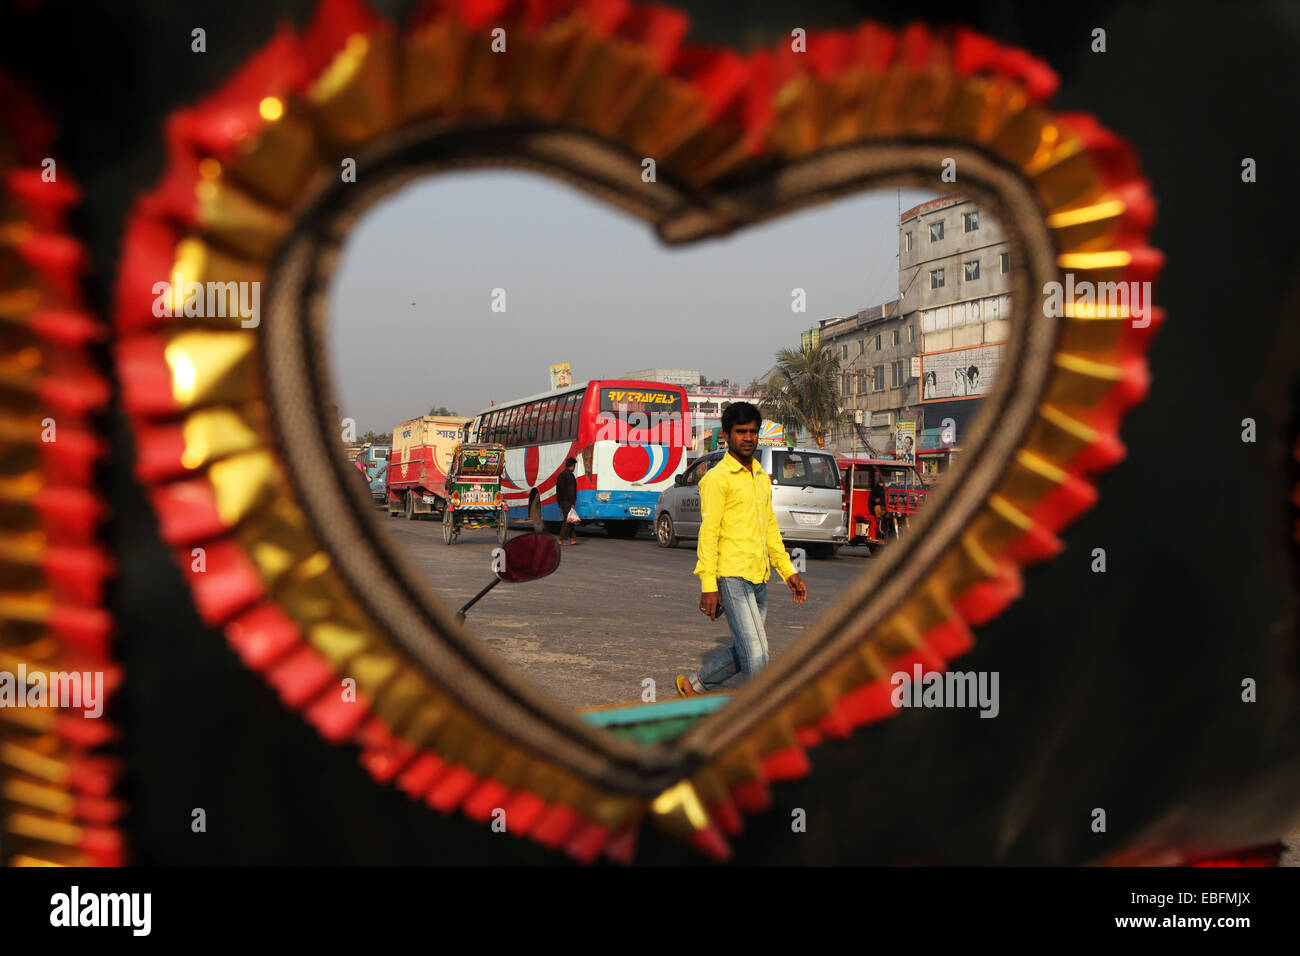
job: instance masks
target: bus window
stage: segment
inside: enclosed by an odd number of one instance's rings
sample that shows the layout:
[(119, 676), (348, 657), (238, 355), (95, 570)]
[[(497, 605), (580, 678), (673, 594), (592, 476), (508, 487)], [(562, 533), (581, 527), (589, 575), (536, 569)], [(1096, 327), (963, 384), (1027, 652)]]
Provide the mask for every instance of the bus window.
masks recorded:
[(552, 422), (553, 399), (539, 402), (538, 425), (538, 442), (549, 441), (549, 434)]
[(538, 403), (532, 403), (525, 408), (523, 434), (523, 442), (526, 444), (532, 444), (537, 442), (538, 429), (538, 422), (540, 407)]
[(583, 393), (577, 392), (569, 395), (566, 399), (563, 421), (563, 439), (567, 441), (576, 440), (577, 432), (578, 411)]
[(566, 419), (565, 415), (567, 410), (570, 396), (568, 395), (557, 396), (554, 413), (553, 441), (560, 441), (564, 440), (566, 432)]
[(546, 443), (554, 441), (555, 416), (557, 401), (554, 397), (541, 403), (541, 408), (539, 414), (539, 442)]
[(507, 444), (514, 445), (522, 444), (522, 416), (525, 409), (523, 406), (516, 406), (509, 410), (509, 419), (507, 427)]

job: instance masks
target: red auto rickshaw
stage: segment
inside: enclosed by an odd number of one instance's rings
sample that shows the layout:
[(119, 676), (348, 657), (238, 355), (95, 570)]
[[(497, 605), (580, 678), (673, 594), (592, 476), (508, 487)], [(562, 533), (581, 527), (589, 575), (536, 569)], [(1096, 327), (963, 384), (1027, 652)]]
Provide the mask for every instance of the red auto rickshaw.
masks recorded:
[(849, 546), (883, 544), (891, 535), (897, 537), (928, 496), (929, 491), (923, 482), (919, 466), (894, 459), (837, 458), (836, 463), (841, 473), (844, 505), (849, 518)]

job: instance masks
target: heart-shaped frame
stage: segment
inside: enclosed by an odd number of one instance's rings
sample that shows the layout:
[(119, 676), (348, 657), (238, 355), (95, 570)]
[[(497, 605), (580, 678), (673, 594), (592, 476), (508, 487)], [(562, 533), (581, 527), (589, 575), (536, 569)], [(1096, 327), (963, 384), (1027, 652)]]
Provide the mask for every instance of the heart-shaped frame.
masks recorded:
[[(768, 798), (767, 783), (808, 773), (806, 748), (891, 713), (889, 674), (918, 664), (936, 670), (971, 645), (969, 628), (993, 617), (1020, 592), (1019, 567), (1059, 551), (1055, 532), (1096, 500), (1087, 476), (1122, 458), (1117, 422), (1146, 389), (1145, 346), (1160, 314), (1064, 305), (1063, 316), (1042, 313), (1044, 287), (1067, 272), (1094, 283), (1153, 281), (1161, 256), (1144, 245), (1154, 205), (1127, 146), (1086, 117), (1054, 115), (1042, 106), (1056, 82), (1044, 65), (965, 30), (938, 35), (916, 25), (897, 35), (876, 25), (807, 37), (807, 54), (786, 49), (747, 56), (680, 46), (686, 22), (676, 11), (610, 2), (424, 4), (401, 35), (355, 0), (324, 0), (302, 40), (284, 31), (209, 100), (169, 121), (170, 171), (138, 205), (128, 231), (117, 292), (118, 369), (137, 444), (137, 468), (207, 623), (223, 628), (235, 651), (331, 742), (355, 741), (367, 770), (436, 808), (486, 820), (503, 808), (510, 831), (582, 858), (631, 859), (638, 822), (647, 814), (714, 856)], [(1013, 252), (1013, 317), (1004, 368), (969, 441), (979, 447), (935, 494), (914, 535), (891, 550), (727, 708), (669, 745), (639, 749), (566, 714), (477, 646), (375, 528), (335, 446), (322, 334), (326, 282), (347, 229), (368, 206), (414, 177), (456, 168), (510, 165), (561, 178), (654, 224), (664, 242), (688, 243), (862, 189), (898, 184), (933, 186), (946, 159), (956, 160), (959, 187), (1000, 219)], [(266, 321), (251, 329), (236, 318), (160, 315), (157, 282), (267, 282)], [(656, 182), (641, 181), (643, 157), (656, 159)], [(338, 691), (344, 678), (356, 681), (356, 701)], [(357, 181), (343, 183), (338, 169), (350, 161)], [(492, 49), (503, 29), (508, 53)]]

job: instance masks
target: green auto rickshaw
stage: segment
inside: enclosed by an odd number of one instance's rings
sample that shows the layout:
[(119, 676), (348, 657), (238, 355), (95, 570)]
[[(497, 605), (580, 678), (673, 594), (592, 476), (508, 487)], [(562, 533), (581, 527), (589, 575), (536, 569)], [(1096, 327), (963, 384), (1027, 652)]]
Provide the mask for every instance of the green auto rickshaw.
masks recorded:
[(444, 544), (450, 545), (463, 529), (495, 529), (498, 544), (504, 544), (507, 534), (508, 511), (500, 487), (505, 458), (505, 446), (494, 443), (463, 443), (455, 448), (446, 479), (447, 502), (442, 518)]

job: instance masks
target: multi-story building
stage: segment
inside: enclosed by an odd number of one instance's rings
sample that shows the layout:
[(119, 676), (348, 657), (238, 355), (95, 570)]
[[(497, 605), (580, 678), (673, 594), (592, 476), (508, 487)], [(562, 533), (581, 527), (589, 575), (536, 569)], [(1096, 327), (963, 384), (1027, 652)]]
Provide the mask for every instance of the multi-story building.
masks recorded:
[(912, 359), (918, 354), (920, 333), (915, 321), (910, 322), (900, 313), (899, 302), (895, 300), (863, 310), (851, 316), (821, 320), (817, 328), (805, 333), (805, 341), (816, 340), (836, 353), (841, 363), (840, 390), (841, 405), (849, 415), (852, 427), (835, 429), (828, 438), (827, 447), (837, 452), (882, 455), (893, 454), (894, 427), (900, 416), (916, 415), (918, 399), (917, 381), (912, 376)]
[(953, 449), (946, 436), (960, 436), (973, 419), (997, 374), (1010, 327), (1010, 251), (1000, 224), (983, 214), (973, 200), (950, 194), (902, 212), (899, 219), (899, 298), (849, 316), (828, 318), (802, 333), (801, 345), (828, 345), (841, 359), (840, 399), (854, 425), (833, 431), (826, 445), (838, 453), (857, 452), (889, 457), (895, 454), (900, 425), (909, 430), (928, 470), (943, 470)]
[(982, 211), (973, 200), (952, 194), (927, 202), (901, 213), (899, 224), (899, 302), (904, 321), (917, 326), (920, 339), (918, 368), (921, 415), (916, 428), (937, 428), (950, 418), (958, 439), (974, 418), (997, 375), (1008, 334), (1011, 303), (1009, 275), (1012, 266), (1009, 247), (1000, 224)]

